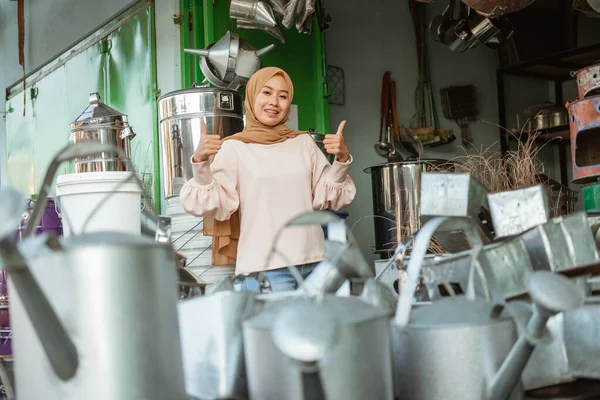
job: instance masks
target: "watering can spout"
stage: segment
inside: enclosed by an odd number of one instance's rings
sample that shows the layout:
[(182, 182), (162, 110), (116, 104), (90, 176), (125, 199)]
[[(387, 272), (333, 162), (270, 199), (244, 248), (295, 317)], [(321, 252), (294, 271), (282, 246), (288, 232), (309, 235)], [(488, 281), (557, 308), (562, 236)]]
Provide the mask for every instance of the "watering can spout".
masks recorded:
[[(2, 189), (0, 193), (0, 203), (4, 207), (0, 214), (0, 263), (2, 268), (6, 268), (10, 278), (17, 292), (21, 294), (23, 305), (39, 338), (48, 359), (56, 375), (61, 379), (66, 381), (74, 376), (78, 368), (78, 355), (77, 350), (69, 335), (35, 279), (27, 264), (26, 259), (17, 247), (14, 237), (14, 227), (18, 226), (20, 217), (26, 206), (25, 197), (20, 193), (11, 189)], [(29, 239), (34, 245), (41, 240)]]
[(528, 282), (528, 291), (533, 304), (533, 314), (506, 358), (497, 372), (489, 388), (488, 400), (508, 400), (520, 380), (523, 371), (536, 345), (546, 343), (552, 340), (546, 326), (549, 318), (558, 313), (575, 309), (581, 306), (585, 299), (585, 294), (583, 289), (567, 278), (547, 271), (539, 271), (532, 275)]

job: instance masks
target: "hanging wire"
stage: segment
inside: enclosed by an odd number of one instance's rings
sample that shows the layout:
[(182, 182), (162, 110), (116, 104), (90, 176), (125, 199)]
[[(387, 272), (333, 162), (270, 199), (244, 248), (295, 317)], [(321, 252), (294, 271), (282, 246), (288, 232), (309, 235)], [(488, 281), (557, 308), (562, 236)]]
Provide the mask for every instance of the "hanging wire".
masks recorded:
[(411, 126), (415, 128), (422, 128), (428, 126), (427, 117), (427, 111), (429, 108), (429, 126), (436, 130), (440, 128), (440, 124), (435, 101), (431, 80), (430, 60), (429, 59), (427, 41), (427, 18), (425, 4), (414, 0), (408, 0), (415, 34), (419, 77), (414, 96), (415, 106), (415, 113), (411, 120)]

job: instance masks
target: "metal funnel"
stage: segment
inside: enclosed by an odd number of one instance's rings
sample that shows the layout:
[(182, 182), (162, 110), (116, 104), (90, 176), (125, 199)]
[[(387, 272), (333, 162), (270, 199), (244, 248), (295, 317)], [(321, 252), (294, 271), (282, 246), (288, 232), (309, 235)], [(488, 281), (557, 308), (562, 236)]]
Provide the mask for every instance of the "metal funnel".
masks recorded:
[(207, 58), (214, 74), (222, 81), (229, 81), (233, 79), (233, 72), (235, 69), (235, 63), (240, 41), (239, 36), (228, 31), (227, 33), (216, 42), (208, 49), (184, 49), (185, 52)]
[(277, 23), (273, 13), (273, 10), (267, 2), (254, 0), (232, 0), (230, 8), (230, 18), (235, 19), (240, 19), (253, 22), (259, 25), (270, 27), (276, 27)]
[(269, 0), (271, 6), (275, 15), (282, 17), (284, 15), (285, 9), (285, 3), (287, 3), (283, 0)]
[(184, 49), (185, 52), (200, 56), (200, 67), (207, 81), (217, 87), (237, 90), (245, 85), (250, 77), (261, 67), (260, 57), (272, 49), (276, 45), (272, 44), (262, 49), (257, 50), (246, 40), (240, 38), (237, 33), (228, 32), (216, 42), (201, 50), (193, 49)]
[(262, 30), (267, 33), (271, 35), (279, 40), (283, 43), (285, 43), (285, 39), (283, 34), (281, 30), (278, 25), (271, 27), (267, 27), (257, 24), (252, 21), (237, 19), (237, 27), (240, 29), (245, 29)]

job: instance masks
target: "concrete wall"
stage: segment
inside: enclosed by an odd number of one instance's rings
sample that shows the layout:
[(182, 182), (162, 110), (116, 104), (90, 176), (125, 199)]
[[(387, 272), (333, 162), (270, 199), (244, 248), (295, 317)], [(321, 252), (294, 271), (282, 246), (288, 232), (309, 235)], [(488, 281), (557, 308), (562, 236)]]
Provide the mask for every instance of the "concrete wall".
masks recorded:
[[(77, 1), (73, 0), (30, 0), (25, 3), (25, 57), (26, 73), (37, 69), (103, 25), (136, 1), (129, 0)], [(156, 15), (158, 78), (159, 86), (163, 93), (180, 88), (179, 49), (179, 25), (174, 24), (173, 17), (178, 10), (179, 0), (155, 0)], [(22, 78), (23, 73), (18, 61), (17, 6), (15, 1), (0, 1), (0, 87), (2, 91), (0, 98), (0, 112), (5, 112), (5, 102), (4, 89)], [(5, 125), (3, 117), (0, 121), (0, 183), (6, 183), (4, 173), (6, 160), (5, 147)]]
[[(346, 209), (350, 214), (349, 223), (361, 246), (364, 254), (371, 260), (375, 258), (371, 248), (375, 245), (372, 211), (371, 179), (362, 169), (386, 161), (375, 153), (373, 146), (378, 139), (381, 81), (384, 71), (390, 70), (398, 88), (398, 109), (400, 124), (408, 125), (414, 112), (413, 96), (418, 77), (414, 31), (407, 1), (383, 0), (367, 4), (361, 0), (327, 1), (327, 8), (333, 19), (327, 38), (328, 64), (343, 68), (345, 73), (346, 102), (344, 106), (331, 105), (330, 110), (330, 122), (332, 129), (343, 119), (348, 119), (345, 136), (355, 160), (351, 168), (351, 174), (357, 186), (356, 200)], [(460, 132), (455, 122), (444, 119), (439, 96), (439, 89), (452, 85), (476, 85), (479, 117), (470, 125), (477, 149), (496, 145), (499, 138), (496, 80), (497, 56), (495, 51), (484, 46), (459, 54), (430, 39), (428, 43), (434, 92), (442, 127), (453, 129), (456, 134)], [(506, 81), (508, 129), (516, 128), (516, 114), (526, 106), (551, 99), (550, 95), (553, 91), (546, 82), (515, 77)], [(582, 17), (580, 25), (580, 45), (598, 42), (600, 20)], [(446, 159), (465, 154), (458, 139), (452, 144), (426, 150), (425, 157)], [(560, 181), (557, 148), (549, 146), (540, 153), (548, 175)], [(448, 2), (440, 1), (427, 4), (428, 16), (432, 17), (443, 12)]]

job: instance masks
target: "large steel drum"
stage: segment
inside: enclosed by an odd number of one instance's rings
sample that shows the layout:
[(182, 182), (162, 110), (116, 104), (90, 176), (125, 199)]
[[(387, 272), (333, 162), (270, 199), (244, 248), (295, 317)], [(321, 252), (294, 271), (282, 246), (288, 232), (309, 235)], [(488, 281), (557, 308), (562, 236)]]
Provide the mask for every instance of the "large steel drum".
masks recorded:
[[(183, 183), (192, 178), (192, 167), (190, 159), (203, 134), (219, 134), (222, 138), (241, 131), (244, 126), (242, 97), (239, 92), (211, 87), (194, 87), (168, 93), (158, 99), (160, 130), (160, 145), (162, 180), (165, 198), (177, 197)], [(207, 132), (203, 132), (201, 121), (205, 122)]]
[(420, 229), (421, 225), (420, 214), (421, 176), (423, 172), (446, 171), (453, 171), (455, 164), (447, 160), (431, 159), (424, 159), (416, 161), (406, 161), (380, 164), (363, 170), (371, 174), (372, 184), (373, 208), (375, 231), (375, 252), (383, 255), (394, 251), (399, 241)]

